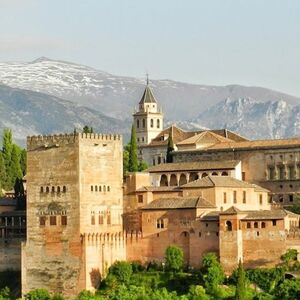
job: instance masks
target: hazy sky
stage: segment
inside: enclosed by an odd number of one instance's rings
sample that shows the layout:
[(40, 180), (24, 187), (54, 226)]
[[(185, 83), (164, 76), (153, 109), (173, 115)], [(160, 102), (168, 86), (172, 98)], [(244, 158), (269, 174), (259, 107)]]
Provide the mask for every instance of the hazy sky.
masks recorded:
[(143, 77), (147, 71), (152, 79), (171, 79), (195, 83), (223, 85), (230, 84), (257, 85), (271, 88), (295, 95), (300, 96), (300, 1), (278, 0), (209, 0), (205, 1), (197, 0), (69, 0), (0, 0), (0, 61), (30, 61), (42, 56), (81, 63), (115, 74)]

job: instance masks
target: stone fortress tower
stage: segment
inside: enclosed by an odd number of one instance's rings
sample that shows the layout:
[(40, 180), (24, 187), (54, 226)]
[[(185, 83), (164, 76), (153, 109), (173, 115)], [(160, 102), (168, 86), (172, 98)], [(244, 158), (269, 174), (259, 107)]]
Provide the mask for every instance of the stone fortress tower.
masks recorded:
[(122, 138), (118, 135), (82, 134), (75, 133), (67, 135), (41, 136), (27, 137), (27, 240), (22, 246), (22, 290), (23, 294), (34, 288), (47, 287), (52, 293), (62, 293), (68, 296), (74, 295), (83, 289), (92, 289), (97, 287), (100, 279), (115, 260), (124, 260), (126, 256), (125, 243), (123, 237), (122, 221), (123, 205), (122, 182)]
[(147, 79), (147, 84), (145, 90), (141, 99), (139, 103), (139, 110), (133, 114), (134, 121), (134, 125), (136, 129), (137, 137), (137, 142), (138, 146), (148, 145), (163, 129), (163, 113), (158, 109), (158, 105), (156, 100), (150, 87), (148, 77)]

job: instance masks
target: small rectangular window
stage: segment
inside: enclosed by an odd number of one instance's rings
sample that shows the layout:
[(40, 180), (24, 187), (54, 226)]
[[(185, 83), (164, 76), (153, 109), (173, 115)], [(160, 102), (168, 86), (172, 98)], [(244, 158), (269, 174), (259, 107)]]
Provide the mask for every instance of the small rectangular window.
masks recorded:
[(56, 216), (50, 216), (50, 225), (53, 226), (57, 224), (56, 220)]
[(91, 225), (95, 225), (95, 217), (93, 214), (91, 217)]
[(237, 191), (233, 191), (233, 201), (236, 205), (237, 201)]
[(277, 224), (276, 220), (272, 220), (272, 225), (274, 226), (278, 225)]
[(245, 205), (246, 201), (246, 191), (243, 191), (243, 202)]
[(67, 224), (67, 216), (61, 216), (61, 224), (62, 226), (66, 226)]
[(225, 191), (223, 194), (224, 205), (225, 204), (227, 203), (227, 195)]
[(102, 213), (100, 213), (99, 216), (99, 223), (100, 225), (104, 224), (104, 218)]
[(143, 203), (143, 195), (138, 195), (138, 203)]
[(45, 226), (46, 224), (46, 217), (44, 216), (42, 217), (40, 217), (39, 220), (40, 226)]
[(261, 193), (259, 196), (259, 202), (261, 206), (263, 203), (263, 197)]
[(111, 215), (109, 212), (107, 215), (107, 225), (111, 225)]

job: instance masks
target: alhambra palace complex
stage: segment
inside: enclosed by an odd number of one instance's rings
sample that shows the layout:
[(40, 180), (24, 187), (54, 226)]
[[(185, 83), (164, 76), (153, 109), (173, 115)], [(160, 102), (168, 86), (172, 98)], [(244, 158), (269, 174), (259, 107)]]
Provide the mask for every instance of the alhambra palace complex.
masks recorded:
[[(280, 257), (288, 248), (300, 249), (299, 216), (288, 211), (283, 208), (293, 204), (300, 189), (300, 139), (266, 140), (249, 140), (225, 129), (188, 132), (174, 126), (163, 129), (163, 115), (148, 84), (133, 116), (137, 135), (139, 156), (146, 161), (150, 167), (146, 172), (130, 173), (123, 179), (122, 155), (123, 145), (121, 135), (75, 134), (27, 137), (27, 173), (26, 178), (27, 212), (15, 210), (16, 203), (13, 198), (0, 199), (0, 270), (11, 268), (22, 271), (22, 294), (34, 288), (46, 288), (53, 292), (59, 292), (71, 297), (83, 289), (95, 289), (113, 261), (122, 260), (147, 262), (152, 261), (164, 262), (165, 249), (170, 245), (177, 245), (183, 249), (186, 264), (192, 267), (199, 267), (203, 254), (213, 251), (217, 254), (226, 272), (230, 273), (241, 259), (246, 267), (272, 266), (280, 262)], [(173, 163), (165, 163), (168, 139), (170, 133), (174, 142)]]

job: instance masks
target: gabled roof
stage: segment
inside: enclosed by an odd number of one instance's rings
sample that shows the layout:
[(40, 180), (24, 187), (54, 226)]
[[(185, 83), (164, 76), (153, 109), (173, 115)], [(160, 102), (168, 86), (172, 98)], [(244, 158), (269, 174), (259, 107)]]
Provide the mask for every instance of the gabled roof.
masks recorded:
[(147, 83), (145, 90), (141, 99), (139, 103), (139, 104), (150, 103), (157, 103), (156, 99), (155, 98), (151, 89)]
[(220, 214), (225, 215), (235, 215), (241, 213), (242, 213), (242, 211), (236, 207), (234, 206), (233, 206), (228, 209), (220, 213)]
[(177, 186), (144, 186), (136, 190), (136, 192), (172, 192), (172, 191), (176, 192), (181, 191), (181, 188)]
[(215, 208), (215, 206), (208, 201), (200, 197), (172, 197), (170, 198), (160, 198), (155, 200), (151, 202), (147, 205), (142, 208), (143, 209), (148, 210), (167, 209), (174, 209), (201, 208)]
[(213, 160), (215, 161), (210, 160), (210, 161), (185, 162), (175, 163), (169, 163), (161, 164), (154, 166), (152, 166), (146, 170), (150, 173), (163, 172), (187, 171), (192, 171), (213, 170), (224, 170), (233, 169), (241, 162), (235, 160), (221, 161)]
[(208, 176), (203, 178), (202, 178), (186, 184), (181, 186), (181, 188), (191, 188), (204, 187), (202, 188), (211, 187), (223, 187), (242, 188), (253, 188), (256, 190), (268, 192), (268, 190), (264, 189), (263, 188), (253, 184), (243, 181), (234, 178), (229, 176)]
[(210, 131), (206, 131), (202, 132), (184, 140), (176, 144), (179, 145), (185, 145), (202, 144), (206, 144), (210, 145), (210, 146), (218, 143), (233, 142), (233, 141), (228, 138), (226, 138), (215, 133)]

